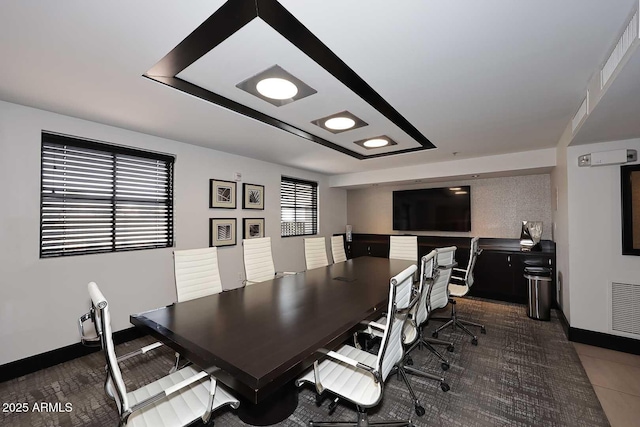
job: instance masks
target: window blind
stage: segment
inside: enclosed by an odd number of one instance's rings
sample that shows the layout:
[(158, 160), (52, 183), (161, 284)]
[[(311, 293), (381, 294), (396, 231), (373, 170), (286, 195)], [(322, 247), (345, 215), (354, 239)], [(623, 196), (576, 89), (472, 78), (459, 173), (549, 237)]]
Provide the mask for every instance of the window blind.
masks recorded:
[(166, 247), (173, 247), (173, 170), (174, 158), (170, 156), (48, 133), (42, 133), (41, 187), (41, 258), (107, 252)]
[(317, 224), (318, 210), (317, 189), (318, 185), (316, 182), (306, 181), (293, 178), (281, 177), (281, 236), (285, 237), (289, 236), (312, 235), (317, 234)]

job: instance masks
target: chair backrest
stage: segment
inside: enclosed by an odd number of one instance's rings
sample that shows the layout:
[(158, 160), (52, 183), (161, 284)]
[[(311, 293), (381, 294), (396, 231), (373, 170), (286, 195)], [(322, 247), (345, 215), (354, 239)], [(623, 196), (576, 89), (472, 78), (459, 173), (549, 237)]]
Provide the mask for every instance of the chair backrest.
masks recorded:
[(347, 259), (345, 251), (344, 246), (343, 236), (339, 235), (340, 236), (331, 236), (331, 244), (333, 260), (334, 263), (345, 262)]
[(430, 253), (422, 257), (421, 262), (421, 272), (418, 290), (419, 294), (419, 298), (418, 302), (412, 310), (412, 317), (415, 321), (415, 326), (419, 327), (427, 321), (430, 312), (429, 305), (429, 300), (437, 272), (435, 272), (437, 251), (433, 249)]
[(324, 237), (319, 237), (315, 238), (305, 238), (304, 243), (306, 266), (307, 270), (328, 266), (328, 262)]
[(108, 303), (95, 282), (90, 282), (88, 285), (89, 294), (93, 305), (93, 309), (99, 314), (96, 318), (100, 323), (101, 335), (100, 333), (102, 347), (105, 354), (106, 364), (107, 378), (105, 389), (109, 395), (113, 397), (116, 402), (119, 413), (122, 414), (129, 410), (129, 406), (126, 389), (118, 363), (114, 348)]
[(418, 251), (417, 236), (390, 236), (390, 244), (389, 259), (400, 259), (418, 262)]
[(269, 236), (263, 238), (243, 239), (243, 252), (245, 271), (247, 283), (256, 282), (261, 282), (273, 279), (275, 275), (275, 269), (271, 249), (271, 240)]
[(417, 303), (417, 299), (412, 299), (413, 294), (412, 289), (414, 272), (418, 269), (416, 265), (412, 265), (390, 280), (389, 301), (387, 319), (387, 326), (385, 330), (377, 357), (377, 370), (384, 381), (392, 370), (394, 366), (404, 358), (403, 336), (403, 326), (407, 316), (413, 304)]
[(222, 285), (219, 270), (217, 248), (213, 247), (210, 248), (194, 249), (186, 250), (177, 250), (173, 252), (174, 262), (175, 281), (177, 294), (177, 301), (181, 302), (222, 292)]
[(465, 282), (469, 289), (473, 285), (474, 281), (473, 270), (478, 256), (480, 252), (479, 247), (479, 237), (475, 237), (471, 239), (470, 255), (469, 260), (465, 275)]
[(445, 307), (448, 303), (449, 295), (448, 290), (448, 286), (451, 279), (452, 268), (444, 269), (440, 267), (452, 265), (455, 261), (455, 252), (457, 248), (454, 246), (441, 248), (436, 249), (436, 264), (438, 269), (434, 275), (434, 284), (433, 282), (430, 298), (430, 309), (436, 309)]

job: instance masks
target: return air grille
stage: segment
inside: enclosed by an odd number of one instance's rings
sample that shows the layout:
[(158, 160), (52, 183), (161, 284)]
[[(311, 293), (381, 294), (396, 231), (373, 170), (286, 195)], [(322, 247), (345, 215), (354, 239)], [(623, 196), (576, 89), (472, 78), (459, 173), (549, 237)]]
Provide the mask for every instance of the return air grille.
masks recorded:
[(632, 44), (639, 36), (639, 29), (638, 12), (636, 12), (615, 47), (613, 51), (606, 62), (601, 71), (601, 89), (604, 87), (613, 74), (615, 70)]
[(612, 330), (614, 331), (640, 335), (640, 285), (636, 284), (626, 284), (613, 282), (612, 287)]

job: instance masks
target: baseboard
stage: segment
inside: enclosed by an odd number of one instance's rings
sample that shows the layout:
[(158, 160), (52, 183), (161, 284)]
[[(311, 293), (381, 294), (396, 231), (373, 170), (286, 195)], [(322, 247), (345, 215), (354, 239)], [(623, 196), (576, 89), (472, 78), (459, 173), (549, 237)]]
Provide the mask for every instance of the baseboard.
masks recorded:
[(563, 328), (565, 335), (569, 341), (569, 336), (570, 326), (569, 322), (563, 312), (562, 309), (559, 308), (556, 310), (558, 314), (558, 317)]
[[(100, 350), (99, 348), (92, 348), (84, 346), (81, 343), (77, 343), (8, 363), (0, 366), (0, 382), (7, 381), (16, 378), (65, 362), (93, 353)], [(132, 327), (113, 333), (113, 340), (116, 345), (147, 335), (138, 328)]]
[(571, 341), (585, 344), (609, 349), (628, 353), (640, 355), (640, 340), (593, 331), (570, 327), (569, 326), (568, 339)]

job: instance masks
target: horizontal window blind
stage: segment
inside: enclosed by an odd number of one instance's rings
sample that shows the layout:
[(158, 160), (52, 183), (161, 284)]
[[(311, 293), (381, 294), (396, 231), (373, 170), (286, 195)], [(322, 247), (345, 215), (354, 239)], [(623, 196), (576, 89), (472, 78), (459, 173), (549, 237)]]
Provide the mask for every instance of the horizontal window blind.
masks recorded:
[(317, 234), (317, 224), (318, 210), (317, 189), (318, 185), (316, 182), (306, 181), (293, 178), (281, 177), (281, 236), (285, 237), (289, 236), (312, 235)]
[(173, 247), (173, 157), (58, 135), (42, 133), (41, 189), (41, 258), (50, 257), (166, 247)]

